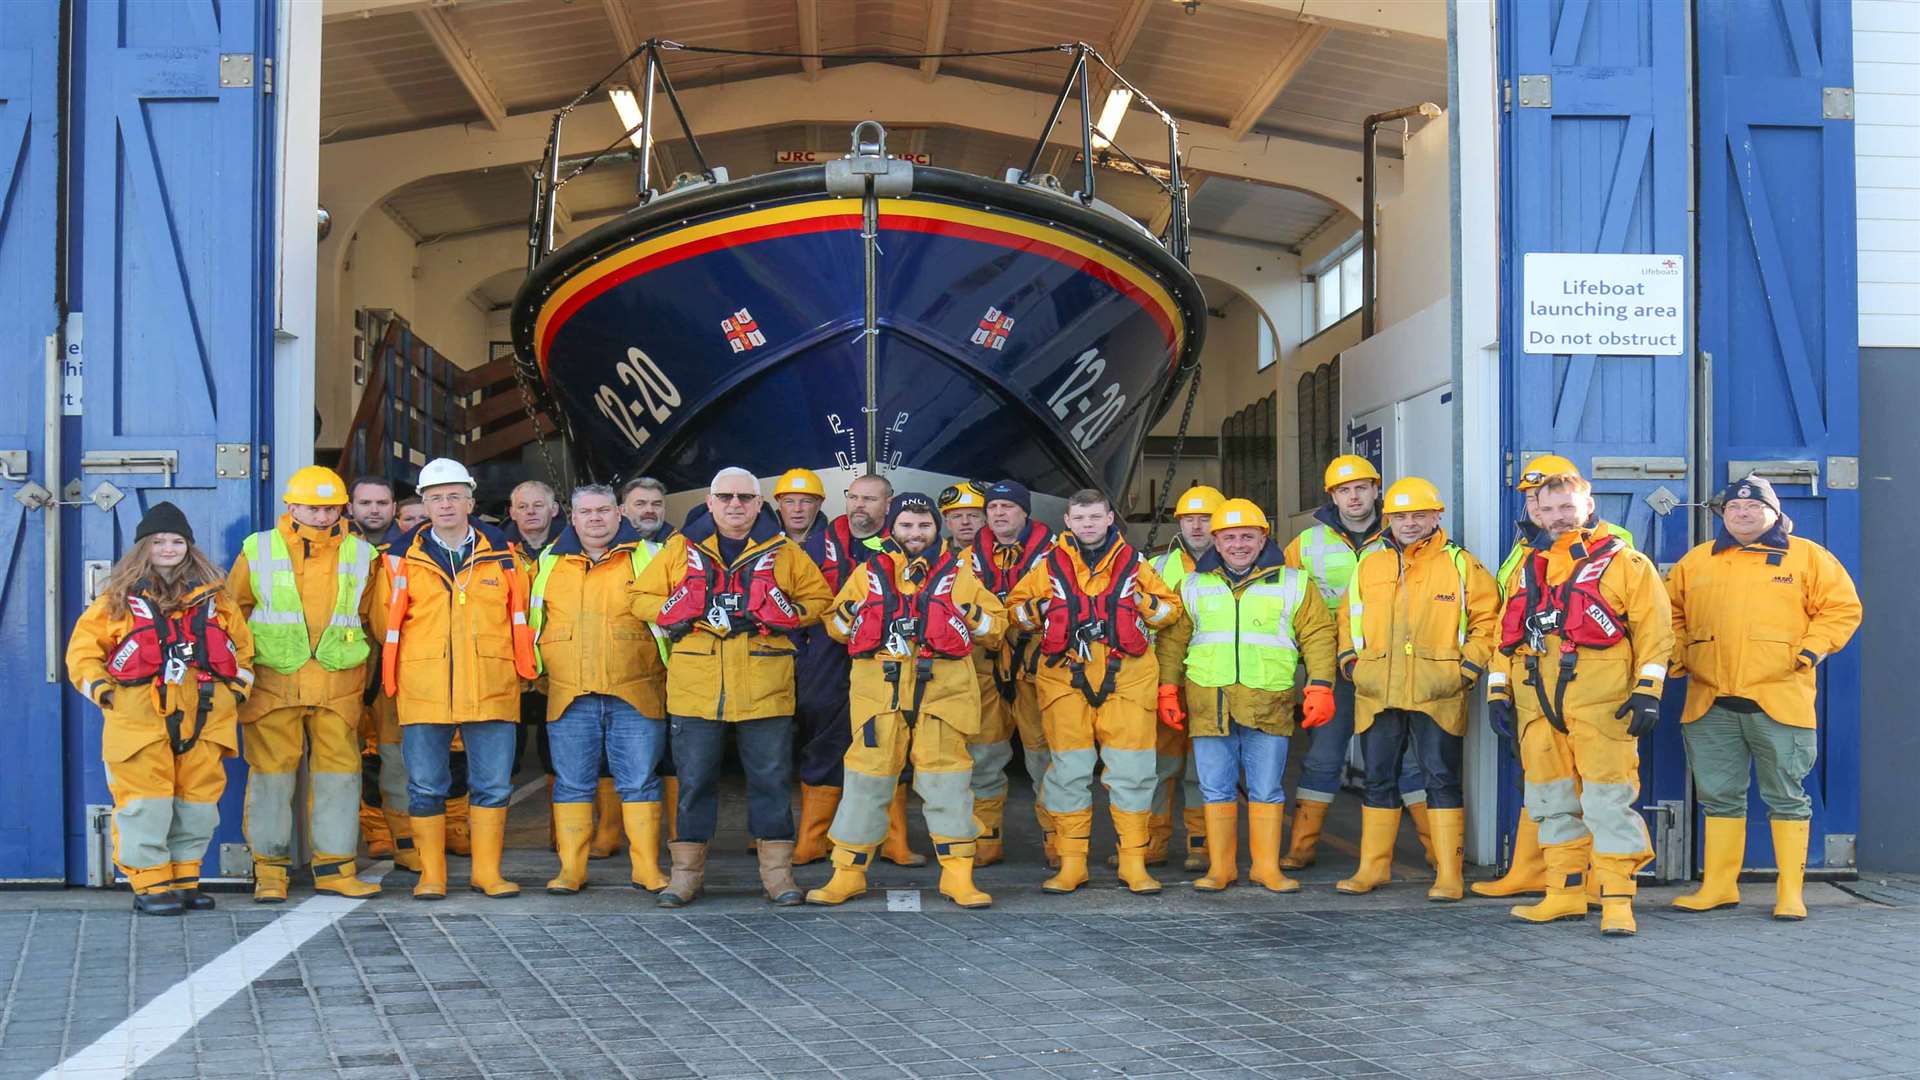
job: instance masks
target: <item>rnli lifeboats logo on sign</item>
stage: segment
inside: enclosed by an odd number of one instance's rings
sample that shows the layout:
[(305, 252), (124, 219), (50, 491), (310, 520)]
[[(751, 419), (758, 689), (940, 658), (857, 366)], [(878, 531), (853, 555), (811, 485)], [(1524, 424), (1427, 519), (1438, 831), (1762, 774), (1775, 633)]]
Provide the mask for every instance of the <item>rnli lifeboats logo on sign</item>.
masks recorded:
[(996, 307), (989, 307), (978, 323), (978, 327), (971, 335), (971, 343), (995, 350), (1002, 350), (1015, 323), (1012, 317), (1003, 313)]
[(721, 322), (721, 327), (734, 353), (740, 353), (766, 344), (767, 340), (748, 310), (743, 307)]

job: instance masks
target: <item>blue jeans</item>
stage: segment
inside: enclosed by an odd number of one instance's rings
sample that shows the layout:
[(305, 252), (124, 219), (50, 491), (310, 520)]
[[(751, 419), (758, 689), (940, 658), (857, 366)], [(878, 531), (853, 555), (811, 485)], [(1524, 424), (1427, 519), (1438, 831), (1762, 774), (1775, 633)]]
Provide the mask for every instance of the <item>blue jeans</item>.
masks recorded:
[(1426, 802), (1432, 810), (1463, 808), (1461, 779), (1464, 737), (1447, 733), (1427, 714), (1405, 710), (1387, 708), (1378, 713), (1369, 729), (1360, 736), (1366, 768), (1363, 806), (1396, 809), (1403, 805), (1404, 769), (1400, 765), (1409, 754), (1416, 757), (1426, 780)]
[(407, 770), (408, 810), (411, 817), (443, 815), (453, 782), (449, 764), (450, 749), (457, 729), (465, 745), (467, 785), (471, 806), (487, 808), (506, 808), (512, 793), (512, 771), (517, 741), (517, 724), (510, 721), (485, 721), (477, 722), (410, 724), (402, 727), (402, 754)]
[(1196, 736), (1190, 741), (1203, 797), (1207, 803), (1228, 803), (1236, 801), (1243, 776), (1249, 802), (1281, 804), (1285, 801), (1283, 781), (1290, 741), (1288, 736), (1271, 734), (1230, 721), (1227, 734), (1220, 736)]
[(593, 801), (603, 762), (607, 764), (623, 802), (659, 802), (663, 786), (654, 771), (665, 747), (665, 720), (646, 717), (625, 700), (613, 695), (586, 694), (575, 697), (558, 716), (545, 724), (554, 778), (553, 803), (585, 803)]
[(788, 716), (729, 722), (674, 715), (670, 719), (671, 747), (680, 783), (676, 841), (710, 842), (717, 823), (719, 779), (728, 731), (735, 732), (738, 752), (746, 774), (749, 834), (756, 839), (791, 840), (796, 835), (791, 802), (794, 720)]
[[(1296, 799), (1330, 804), (1342, 786), (1350, 743), (1354, 734), (1355, 689), (1353, 682), (1340, 676), (1334, 684), (1335, 717), (1325, 725), (1307, 732), (1309, 744), (1302, 758), (1300, 777), (1296, 789)], [(1410, 748), (1403, 759), (1398, 780), (1398, 790), (1402, 801), (1418, 802), (1423, 800), (1426, 780), (1416, 756)]]

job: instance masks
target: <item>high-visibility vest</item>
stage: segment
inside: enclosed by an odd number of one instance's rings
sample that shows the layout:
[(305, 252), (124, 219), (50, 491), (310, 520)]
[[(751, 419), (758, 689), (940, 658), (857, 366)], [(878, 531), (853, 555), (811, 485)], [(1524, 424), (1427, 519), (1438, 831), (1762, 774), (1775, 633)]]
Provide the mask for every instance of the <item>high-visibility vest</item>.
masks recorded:
[[(540, 556), (529, 599), (529, 623), (533, 631), (536, 669), (544, 673), (544, 660), (539, 649), (539, 636), (545, 621), (544, 610), (544, 592), (552, 572), (562, 557), (550, 551)], [(629, 555), (633, 577), (637, 578), (663, 546), (655, 541), (642, 539), (632, 548)], [(663, 664), (667, 662), (671, 651), (670, 643), (664, 631), (652, 624), (647, 624), (652, 633)]]
[[(1466, 565), (1467, 555), (1464, 550), (1449, 540), (1444, 547), (1459, 576), (1458, 600), (1460, 608), (1458, 631), (1458, 642), (1463, 648), (1469, 639), (1468, 578)], [(1365, 647), (1362, 622), (1364, 607), (1357, 587), (1347, 589), (1351, 647), (1356, 654)], [(1383, 552), (1385, 547), (1371, 547), (1362, 552), (1355, 565), (1354, 576), (1358, 575), (1359, 566), (1367, 556)], [(1407, 648), (1410, 653), (1413, 645), (1409, 642)]]
[(1221, 687), (1237, 684), (1264, 691), (1281, 692), (1292, 688), (1300, 654), (1292, 633), (1293, 618), (1307, 594), (1307, 573), (1283, 566), (1279, 573), (1255, 580), (1236, 592), (1220, 574), (1195, 572), (1184, 578), (1180, 596), (1193, 628), (1185, 660), (1187, 679), (1202, 687)]
[(1301, 532), (1298, 537), (1301, 559), (1310, 574), (1330, 612), (1337, 610), (1340, 597), (1347, 587), (1357, 567), (1360, 556), (1379, 545), (1378, 540), (1357, 551), (1332, 526), (1317, 524)]
[(338, 551), (333, 611), (316, 647), (311, 644), (293, 562), (283, 534), (276, 528), (249, 535), (243, 545), (257, 602), (248, 620), (254, 638), (256, 663), (286, 675), (296, 673), (307, 661), (317, 659), (327, 670), (342, 671), (364, 664), (372, 652), (358, 611), (376, 549), (352, 534), (343, 535)]
[(1184, 544), (1176, 539), (1170, 548), (1152, 560), (1151, 564), (1169, 590), (1178, 591), (1189, 574)]

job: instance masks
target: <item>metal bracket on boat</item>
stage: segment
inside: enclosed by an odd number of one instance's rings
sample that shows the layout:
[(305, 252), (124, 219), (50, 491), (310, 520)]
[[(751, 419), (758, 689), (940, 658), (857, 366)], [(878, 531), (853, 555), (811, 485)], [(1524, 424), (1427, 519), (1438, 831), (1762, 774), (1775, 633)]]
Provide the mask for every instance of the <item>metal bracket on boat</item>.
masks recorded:
[(869, 193), (868, 181), (875, 196), (904, 196), (912, 193), (913, 167), (911, 162), (887, 157), (885, 146), (886, 130), (879, 122), (869, 120), (857, 124), (852, 131), (850, 155), (825, 164), (826, 189), (831, 195), (858, 197)]

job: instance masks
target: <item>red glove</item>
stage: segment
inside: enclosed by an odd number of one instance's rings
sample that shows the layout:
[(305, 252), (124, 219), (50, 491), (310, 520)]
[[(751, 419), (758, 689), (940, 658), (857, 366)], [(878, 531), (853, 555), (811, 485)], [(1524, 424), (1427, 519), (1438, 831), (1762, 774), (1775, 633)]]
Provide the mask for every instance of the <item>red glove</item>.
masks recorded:
[(1180, 703), (1180, 689), (1177, 685), (1163, 684), (1158, 687), (1158, 702), (1157, 715), (1160, 723), (1175, 731), (1184, 731), (1184, 721), (1186, 714)]
[(1305, 689), (1302, 702), (1303, 719), (1302, 728), (1311, 729), (1330, 723), (1335, 714), (1335, 702), (1331, 687), (1311, 685)]

